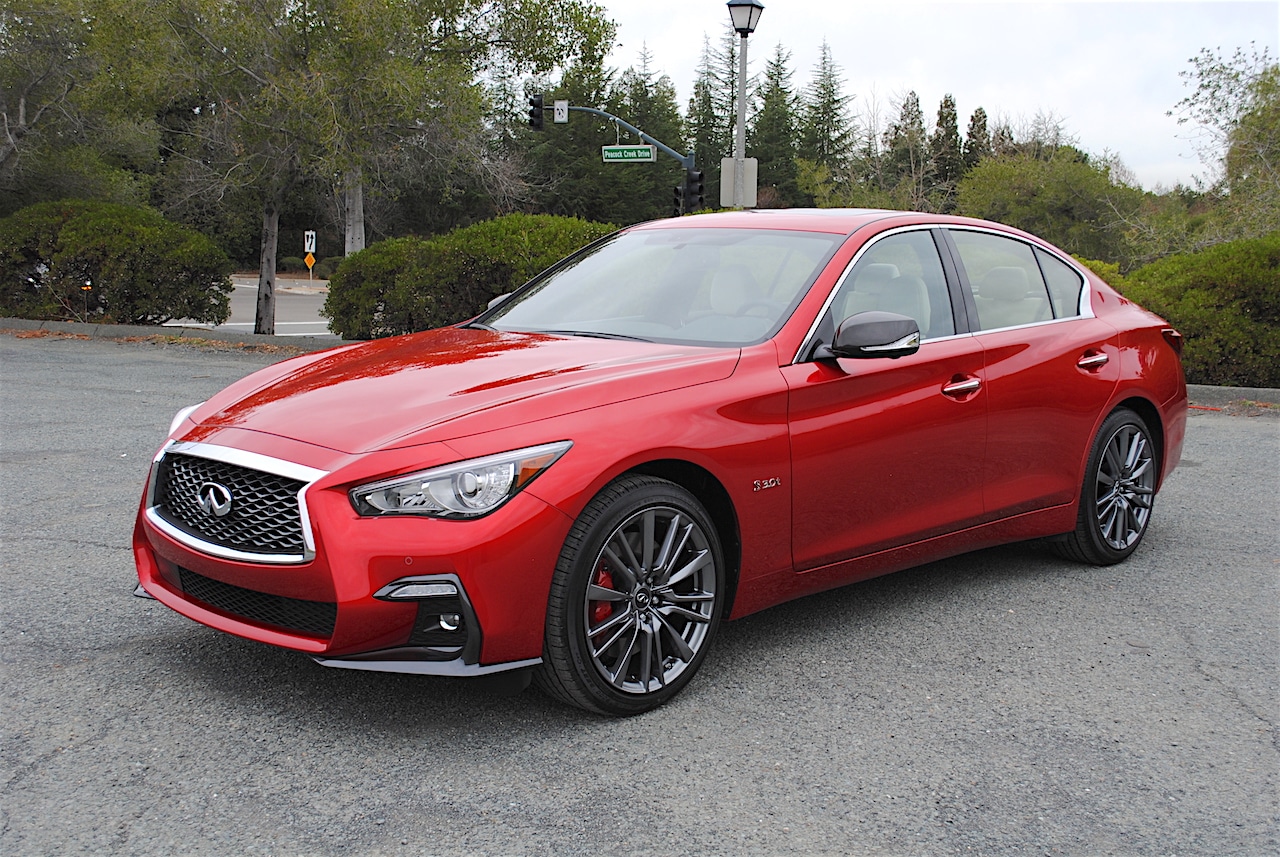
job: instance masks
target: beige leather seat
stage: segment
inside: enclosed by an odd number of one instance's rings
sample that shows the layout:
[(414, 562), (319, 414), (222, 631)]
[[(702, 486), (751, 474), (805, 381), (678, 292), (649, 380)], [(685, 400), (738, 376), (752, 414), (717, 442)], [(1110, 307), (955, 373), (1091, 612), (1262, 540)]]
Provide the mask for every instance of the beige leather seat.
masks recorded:
[(931, 314), (927, 288), (923, 280), (918, 277), (901, 275), (896, 265), (885, 263), (871, 263), (858, 269), (851, 289), (844, 299), (840, 311), (836, 313), (837, 324), (855, 313), (877, 310), (897, 313), (914, 319), (922, 333), (928, 335)]
[(1033, 290), (1026, 269), (1014, 266), (1003, 266), (990, 269), (978, 282), (975, 297), (981, 329), (994, 329), (1034, 323), (1053, 318), (1046, 295), (1036, 293), (1043, 289)]

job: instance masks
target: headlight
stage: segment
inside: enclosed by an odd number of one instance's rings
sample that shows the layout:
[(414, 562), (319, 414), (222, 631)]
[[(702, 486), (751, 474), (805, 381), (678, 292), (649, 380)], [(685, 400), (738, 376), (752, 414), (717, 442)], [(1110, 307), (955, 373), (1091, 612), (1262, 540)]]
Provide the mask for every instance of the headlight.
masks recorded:
[(205, 402), (201, 402), (194, 405), (181, 409), (174, 417), (169, 428), (168, 436), (172, 436), (178, 429), (183, 421), (187, 418)]
[(512, 451), (422, 471), (357, 487), (349, 493), (356, 512), (363, 516), (398, 515), (419, 515), (442, 518), (475, 518), (494, 511), (560, 458), (573, 445), (569, 440)]

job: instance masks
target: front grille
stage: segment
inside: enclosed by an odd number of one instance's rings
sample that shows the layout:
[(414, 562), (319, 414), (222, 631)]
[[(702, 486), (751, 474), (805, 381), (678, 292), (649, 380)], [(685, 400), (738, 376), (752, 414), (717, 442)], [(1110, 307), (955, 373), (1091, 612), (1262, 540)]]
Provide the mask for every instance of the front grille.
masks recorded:
[[(158, 476), (155, 511), (171, 524), (203, 541), (242, 552), (271, 555), (303, 555), (305, 549), (298, 495), (306, 483), (274, 474), (200, 457), (170, 452), (161, 461)], [(202, 491), (207, 495), (210, 485), (221, 486), (230, 498), (230, 509), (220, 517), (201, 507)]]
[(327, 637), (332, 635), (337, 613), (336, 603), (303, 600), (258, 592), (211, 579), (185, 568), (178, 568), (179, 582), (185, 594), (211, 607), (250, 621), (312, 636)]

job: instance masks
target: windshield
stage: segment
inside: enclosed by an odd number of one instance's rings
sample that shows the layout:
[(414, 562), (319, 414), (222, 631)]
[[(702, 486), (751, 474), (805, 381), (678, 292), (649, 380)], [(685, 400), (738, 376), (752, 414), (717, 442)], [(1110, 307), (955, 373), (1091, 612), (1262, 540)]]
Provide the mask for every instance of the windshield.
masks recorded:
[(591, 247), (536, 280), (475, 321), (498, 330), (628, 338), (707, 345), (747, 345), (762, 341), (777, 331), (845, 236), (841, 235), (761, 229), (673, 228), (619, 233)]

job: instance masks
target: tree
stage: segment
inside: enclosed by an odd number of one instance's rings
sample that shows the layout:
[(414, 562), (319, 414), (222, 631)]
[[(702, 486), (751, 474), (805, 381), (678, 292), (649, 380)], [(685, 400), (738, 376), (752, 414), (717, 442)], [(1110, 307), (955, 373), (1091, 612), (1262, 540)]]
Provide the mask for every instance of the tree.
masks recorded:
[(796, 162), (797, 140), (796, 135), (798, 99), (790, 85), (791, 73), (787, 66), (791, 56), (779, 42), (772, 59), (766, 64), (763, 84), (759, 92), (760, 106), (748, 131), (748, 143), (753, 155), (759, 162), (759, 207), (788, 207), (805, 204), (806, 200), (798, 187)]
[[(473, 138), (449, 130), (477, 125), (484, 109), (475, 77), (488, 63), (500, 60), (528, 68), (547, 69), (587, 47), (613, 38), (600, 9), (584, 0), (462, 0), (446, 4), (405, 4), (390, 0), (338, 0), (300, 5), (290, 0), (172, 0), (168, 20), (178, 38), (181, 55), (168, 58), (169, 66), (204, 102), (195, 130), (191, 172), (214, 186), (250, 188), (261, 204), (262, 232), (256, 331), (274, 330), (274, 272), (280, 213), (288, 194), (308, 176), (322, 176), (341, 189), (345, 219), (352, 231), (362, 232), (363, 187), (378, 165), (377, 157), (395, 146)], [(556, 19), (560, 26), (543, 26), (546, 18)], [(364, 243), (358, 233), (348, 245)]]
[[(614, 125), (592, 114), (572, 113), (568, 124), (547, 123), (543, 132), (524, 131), (533, 197), (542, 211), (550, 214), (606, 221), (622, 202), (623, 196), (616, 182), (618, 175), (615, 165), (602, 165), (600, 151), (601, 144), (614, 142)], [(604, 51), (598, 51), (580, 57), (567, 67), (556, 85), (545, 89), (544, 98), (548, 103), (560, 99), (569, 101), (571, 105), (607, 109), (614, 82), (614, 72), (603, 67)]]
[(714, 206), (720, 198), (721, 173), (720, 166), (722, 159), (732, 156), (734, 139), (738, 36), (727, 25), (719, 52), (713, 50), (709, 36), (704, 38), (703, 50), (698, 64), (685, 122), (689, 142), (693, 148), (697, 167), (704, 171), (706, 199)]
[(37, 141), (42, 132), (63, 117), (72, 92), (84, 76), (92, 72), (92, 64), (83, 49), (90, 30), (88, 23), (76, 14), (71, 4), (50, 0), (8, 3), (0, 12), (0, 120), (4, 137), (0, 139), (0, 175), (13, 170), (22, 151)]
[(12, 0), (0, 8), (0, 215), (39, 201), (71, 197), (104, 199), (127, 204), (145, 204), (158, 162), (158, 129), (146, 110), (125, 112), (107, 84), (116, 70), (106, 58), (120, 38), (119, 28), (104, 26), (103, 17), (117, 3), (64, 0)]
[(974, 167), (983, 159), (992, 155), (992, 146), (991, 135), (988, 129), (988, 120), (986, 112), (982, 107), (978, 107), (971, 115), (965, 139), (963, 150), (963, 172), (966, 173)]
[(849, 108), (852, 97), (843, 93), (839, 68), (832, 58), (829, 44), (824, 39), (811, 83), (804, 91), (801, 99), (798, 156), (814, 164), (825, 167), (838, 182), (846, 176), (854, 139), (854, 130)]
[(958, 128), (958, 119), (954, 97), (947, 93), (940, 103), (935, 128), (929, 140), (929, 164), (932, 181), (931, 194), (934, 209), (946, 213), (954, 209), (955, 188), (964, 171), (964, 152)]
[(1114, 183), (1109, 164), (1095, 165), (1083, 152), (1065, 145), (1047, 157), (1026, 152), (984, 159), (959, 182), (957, 196), (957, 213), (996, 221), (1029, 231), (1074, 254), (1109, 262), (1120, 262), (1126, 255), (1124, 221), (1140, 205), (1141, 191)]
[[(677, 103), (675, 86), (668, 75), (656, 75), (650, 67), (651, 57), (646, 48), (640, 54), (641, 68), (629, 68), (621, 75), (611, 94), (609, 111), (674, 149), (684, 151), (684, 127)], [(624, 204), (603, 222), (626, 224), (669, 216), (672, 210), (673, 188), (684, 179), (684, 168), (666, 153), (658, 152), (657, 162), (632, 165), (606, 165), (625, 193)]]
[(1223, 197), (1217, 228), (1220, 240), (1259, 236), (1280, 229), (1280, 65), (1254, 47), (1248, 53), (1238, 48), (1229, 59), (1206, 48), (1191, 60), (1192, 70), (1180, 73), (1186, 84), (1195, 89), (1177, 104), (1171, 114), (1178, 116), (1178, 123), (1196, 128), (1196, 143), (1203, 160), (1212, 168), (1212, 189)]
[(898, 119), (890, 125), (885, 134), (884, 146), (886, 151), (886, 184), (901, 208), (921, 210), (929, 207), (927, 195), (931, 172), (931, 166), (928, 154), (928, 139), (918, 98), (914, 91), (909, 91), (902, 101)]

